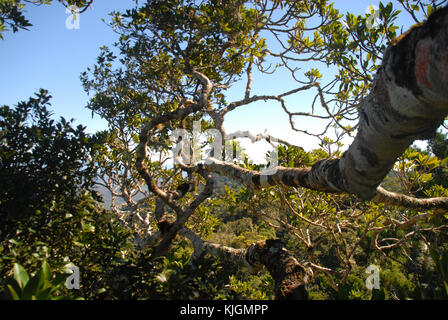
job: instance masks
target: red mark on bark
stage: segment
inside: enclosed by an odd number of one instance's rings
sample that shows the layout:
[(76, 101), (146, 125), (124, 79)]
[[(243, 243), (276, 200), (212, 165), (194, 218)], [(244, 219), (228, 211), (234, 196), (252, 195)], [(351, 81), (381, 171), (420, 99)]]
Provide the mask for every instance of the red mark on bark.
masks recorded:
[(416, 53), (415, 72), (418, 83), (428, 88), (432, 88), (433, 86), (429, 79), (428, 74), (430, 65), (431, 57), (431, 39), (424, 39), (419, 42), (416, 49)]
[(380, 102), (387, 108), (390, 108), (390, 102), (389, 95), (387, 89), (387, 87), (385, 81), (383, 77), (382, 77), (377, 81), (375, 89), (375, 93)]

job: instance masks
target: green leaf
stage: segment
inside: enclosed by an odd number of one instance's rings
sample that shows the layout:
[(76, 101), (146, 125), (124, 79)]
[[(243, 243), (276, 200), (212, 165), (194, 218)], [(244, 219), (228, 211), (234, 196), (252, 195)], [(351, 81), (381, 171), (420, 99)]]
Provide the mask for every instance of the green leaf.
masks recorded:
[(412, 152), (408, 154), (408, 157), (409, 159), (418, 157), (420, 154), (419, 152)]
[(74, 243), (72, 244), (78, 247), (83, 247), (84, 245), (84, 244), (78, 241), (73, 240), (75, 241), (71, 242)]
[(38, 273), (30, 279), (26, 285), (22, 292), (22, 299), (25, 300), (32, 300), (33, 297), (37, 297), (41, 283), (41, 277), (40, 273)]
[[(19, 243), (18, 241), (14, 239), (10, 239), (7, 241), (15, 245), (20, 245), (20, 241)], [(448, 161), (448, 158), (447, 159)]]
[(439, 166), (440, 160), (439, 162), (438, 158), (434, 157), (430, 159), (426, 164), (428, 166), (435, 165)]
[(20, 300), (19, 294), (16, 292), (12, 286), (8, 284), (7, 286), (8, 292), (13, 300)]
[(29, 281), (29, 277), (27, 272), (26, 271), (20, 264), (16, 263), (14, 265), (14, 278), (17, 282), (19, 284), (20, 288), (24, 288), (28, 281)]
[(49, 287), (44, 290), (43, 290), (38, 293), (37, 300), (49, 300), (51, 294), (53, 290), (53, 287)]
[(82, 221), (81, 223), (83, 232), (89, 233), (93, 233), (95, 231), (95, 227), (90, 224), (86, 222)]
[(67, 274), (57, 274), (53, 280), (52, 279), (51, 283), (53, 286), (58, 287), (66, 281), (68, 276)]
[(42, 264), (41, 268), (40, 272), (41, 271), (43, 278), (43, 279), (48, 280), (50, 280), (51, 276), (51, 270), (49, 265), (45, 260)]
[(447, 281), (443, 281), (445, 292), (446, 297), (448, 297), (448, 285)]
[(18, 284), (15, 280), (11, 278), (7, 278), (5, 281), (5, 284), (4, 295), (7, 300), (18, 300), (14, 298), (16, 297), (14, 296), (20, 297), (21, 295), (21, 289)]
[(421, 177), (422, 181), (426, 183), (427, 182), (431, 180), (432, 178), (432, 174), (430, 173), (426, 174), (422, 174)]
[(98, 293), (98, 295), (103, 293), (107, 291), (106, 288), (100, 288), (102, 289), (98, 289), (96, 293), (97, 295)]

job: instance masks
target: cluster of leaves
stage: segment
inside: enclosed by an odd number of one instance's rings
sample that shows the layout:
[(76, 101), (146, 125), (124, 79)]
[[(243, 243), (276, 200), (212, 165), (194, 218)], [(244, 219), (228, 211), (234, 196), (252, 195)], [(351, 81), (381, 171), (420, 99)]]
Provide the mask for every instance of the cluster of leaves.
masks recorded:
[(48, 108), (50, 97), (45, 90), (41, 90), (36, 97), (20, 103), (14, 109), (4, 105), (1, 109), (0, 122), (1, 147), (0, 172), (2, 183), (0, 189), (0, 217), (1, 221), (0, 238), (0, 278), (2, 282), (9, 275), (12, 265), (17, 263), (29, 270), (36, 270), (45, 260), (57, 269), (68, 263), (72, 263), (79, 267), (83, 275), (84, 283), (82, 296), (90, 297), (101, 283), (98, 278), (107, 268), (119, 263), (123, 250), (129, 250), (130, 246), (127, 240), (129, 232), (120, 227), (114, 216), (104, 210), (98, 201), (98, 196), (92, 191), (95, 174), (94, 164), (90, 162), (91, 156), (98, 144), (94, 137), (85, 134), (83, 127), (72, 128), (71, 122), (61, 119), (57, 122), (52, 119)]
[[(88, 164), (89, 157), (94, 147), (94, 143), (84, 132), (85, 128), (80, 125), (74, 129), (70, 122), (62, 118), (57, 122), (50, 118), (51, 114), (47, 108), (51, 97), (45, 89), (36, 94), (36, 98), (31, 98), (26, 102), (20, 102), (15, 109), (5, 106), (0, 109), (1, 168), (0, 173), (2, 181), (1, 191), (2, 197), (0, 206), (2, 213), (2, 226), (3, 232), (12, 232), (5, 229), (9, 224), (4, 220), (29, 216), (46, 204), (50, 204), (54, 200), (76, 198), (78, 192), (76, 187), (85, 188), (91, 184), (95, 175), (95, 170), (92, 164)], [(17, 201), (22, 198), (28, 201)]]
[[(86, 91), (95, 91), (95, 97), (89, 107), (97, 114), (110, 120), (125, 112), (138, 112), (140, 117), (149, 116), (165, 111), (172, 111), (184, 99), (198, 100), (200, 92), (197, 82), (193, 75), (193, 70), (203, 73), (213, 82), (221, 85), (222, 89), (217, 88), (212, 94), (211, 101), (220, 105), (225, 105), (225, 98), (221, 91), (239, 78), (251, 58), (265, 55), (265, 41), (256, 35), (257, 26), (261, 23), (262, 19), (254, 9), (242, 7), (238, 1), (191, 1), (172, 0), (168, 1), (152, 1), (123, 13), (116, 12), (112, 13), (111, 27), (122, 36), (116, 44), (122, 58), (118, 61), (109, 48), (104, 48), (96, 66), (81, 75)], [(123, 68), (113, 68), (120, 64)], [(93, 79), (89, 79), (89, 72)], [(103, 103), (105, 99), (110, 103)]]
[(192, 248), (184, 241), (178, 241), (171, 252), (164, 257), (154, 260), (145, 255), (137, 253), (127, 255), (126, 262), (119, 267), (112, 270), (107, 276), (110, 286), (99, 295), (101, 299), (138, 300), (155, 299), (267, 299), (265, 291), (269, 292), (272, 284), (268, 273), (265, 277), (251, 276), (249, 281), (247, 272), (242, 271), (229, 262), (218, 260), (214, 257), (202, 256), (195, 260), (191, 261)]
[(31, 277), (25, 269), (19, 264), (14, 264), (13, 273), (13, 277), (6, 279), (4, 292), (5, 294), (5, 298), (9, 300), (73, 300), (78, 298), (72, 294), (64, 294), (65, 289), (63, 285), (66, 281), (67, 275), (62, 273), (53, 275), (49, 265), (45, 260), (40, 269)]
[(13, 32), (17, 32), (19, 28), (24, 29), (32, 25), (26, 20), (22, 12), (20, 10), (24, 7), (18, 1), (12, 0), (2, 0), (0, 3), (0, 39), (4, 39), (2, 33), (8, 30), (6, 26), (9, 25)]
[[(240, 8), (238, 1), (205, 1), (201, 2), (172, 0), (173, 1), (156, 1), (136, 10), (130, 10), (119, 19), (116, 26), (125, 27), (128, 31), (122, 38), (128, 41), (122, 43), (135, 55), (148, 56), (147, 47), (151, 46), (155, 59), (166, 59), (172, 62), (172, 67), (165, 71), (174, 72), (178, 69), (177, 62), (187, 71), (194, 69), (200, 70), (210, 78), (217, 82), (222, 83), (225, 78), (238, 76), (241, 72), (248, 53), (263, 48), (263, 43), (258, 43), (249, 36), (260, 22), (256, 10), (245, 8)], [(153, 34), (142, 37), (141, 27), (147, 30), (151, 30)], [(135, 45), (131, 48), (129, 38), (136, 38)], [(130, 19), (126, 27), (123, 23), (126, 19)], [(145, 41), (145, 48), (141, 42)]]

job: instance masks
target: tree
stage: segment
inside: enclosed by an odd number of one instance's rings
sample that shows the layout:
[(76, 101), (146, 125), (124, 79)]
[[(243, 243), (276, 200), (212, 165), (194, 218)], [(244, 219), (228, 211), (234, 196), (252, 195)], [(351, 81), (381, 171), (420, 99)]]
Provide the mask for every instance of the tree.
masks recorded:
[[(126, 174), (120, 186), (140, 186), (142, 178), (152, 196), (140, 199), (138, 203), (151, 203), (151, 218), (143, 222), (148, 226), (157, 224), (158, 232), (146, 227), (146, 243), (154, 246), (153, 257), (167, 254), (179, 235), (189, 238), (194, 248), (194, 258), (206, 253), (226, 258), (255, 271), (265, 266), (274, 279), (276, 298), (307, 298), (307, 287), (316, 271), (325, 274), (333, 290), (340, 291), (354, 267), (353, 258), (363, 241), (370, 237), (373, 249), (383, 252), (401, 245), (420, 233), (416, 231), (399, 236), (379, 238), (381, 233), (398, 232), (432, 219), (444, 219), (448, 202), (445, 196), (422, 199), (385, 190), (380, 184), (413, 140), (430, 138), (443, 122), (447, 113), (445, 61), (447, 9), (433, 3), (397, 1), (417, 22), (422, 15), (429, 18), (398, 38), (394, 23), (399, 13), (391, 4), (380, 4), (377, 27), (372, 27), (373, 13), (356, 17), (349, 13), (345, 18), (327, 1), (210, 1), (155, 0), (122, 14), (114, 12), (111, 26), (121, 35), (117, 45), (120, 67), (114, 68), (117, 58), (109, 48), (103, 48), (96, 66), (81, 75), (86, 91), (96, 92), (88, 107), (110, 122), (122, 141), (127, 136), (133, 137), (130, 145), (119, 144)], [(264, 239), (241, 250), (204, 240), (200, 223), (191, 222), (213, 202), (215, 180), (212, 173), (239, 181), (251, 202), (258, 202), (258, 215), (267, 219), (273, 228), (287, 230), (299, 239), (300, 247), (306, 253), (305, 262), (299, 262), (280, 240)], [(225, 116), (243, 106), (260, 101), (276, 101), (289, 117), (292, 129), (308, 134), (313, 134), (295, 124), (295, 117), (314, 117), (326, 122), (324, 133), (312, 135), (319, 138), (322, 146), (340, 145), (342, 137), (356, 134), (347, 151), (316, 150), (308, 154), (296, 146), (266, 134), (257, 136), (243, 132), (227, 134), (224, 125)], [(244, 135), (254, 140), (264, 139), (279, 149), (279, 165), (268, 173), (246, 158), (240, 163), (221, 160), (222, 148), (217, 143), (211, 151), (197, 146), (202, 140), (194, 134), (212, 128), (215, 136), (227, 141)], [(254, 77), (282, 71), (288, 71), (298, 87), (278, 94), (253, 94)], [(317, 92), (310, 111), (289, 111), (287, 99), (310, 89)], [(335, 250), (340, 271), (324, 266), (313, 250), (324, 243)], [(310, 62), (322, 66), (334, 65), (337, 69), (328, 81), (317, 69), (307, 66)], [(229, 102), (228, 90), (243, 81), (242, 99)], [(174, 166), (165, 168), (161, 160), (170, 150)], [(131, 169), (139, 173), (140, 178), (126, 179)], [(336, 130), (336, 141), (327, 137), (330, 127)], [(197, 161), (200, 152), (210, 155), (203, 161)], [(138, 215), (138, 210), (130, 208), (128, 216)], [(202, 225), (210, 224), (212, 219), (208, 217)], [(129, 164), (130, 158), (135, 160), (134, 167)], [(308, 69), (301, 74), (299, 66)]]
[[(100, 137), (87, 135), (83, 126), (73, 127), (73, 120), (68, 121), (63, 118), (57, 121), (51, 119), (51, 113), (48, 109), (51, 97), (46, 90), (41, 89), (36, 96), (21, 102), (14, 107), (4, 106), (0, 107), (0, 176), (2, 182), (0, 188), (0, 272), (1, 290), (13, 266), (17, 274), (17, 269), (35, 270), (47, 261), (57, 271), (62, 273), (67, 265), (75, 265), (81, 269), (83, 280), (81, 295), (86, 298), (99, 296), (97, 290), (109, 285), (104, 274), (123, 264), (119, 253), (123, 250), (132, 250), (132, 244), (127, 241), (129, 232), (119, 226), (114, 216), (100, 205), (99, 198), (93, 189), (97, 169), (91, 160), (101, 142)], [(40, 297), (55, 296), (55, 292), (71, 296), (61, 281), (61, 275), (54, 281), (46, 270), (41, 278), (37, 275), (30, 281), (28, 290), (24, 289), (28, 276), (18, 286), (11, 284), (16, 294), (25, 299), (31, 299), (31, 293)], [(53, 282), (54, 286), (48, 285), (45, 281)]]
[(92, 185), (95, 174), (95, 168), (87, 163), (94, 145), (84, 132), (85, 128), (80, 125), (74, 129), (70, 122), (62, 118), (56, 123), (50, 118), (51, 114), (47, 108), (51, 97), (46, 90), (41, 90), (36, 96), (28, 101), (19, 103), (15, 109), (3, 105), (1, 111), (1, 134), (2, 144), (1, 153), (2, 201), (0, 205), (2, 214), (2, 232), (9, 233), (14, 232), (15, 228), (11, 221), (18, 219), (28, 218), (38, 210), (54, 201), (74, 199), (79, 195), (79, 191)]

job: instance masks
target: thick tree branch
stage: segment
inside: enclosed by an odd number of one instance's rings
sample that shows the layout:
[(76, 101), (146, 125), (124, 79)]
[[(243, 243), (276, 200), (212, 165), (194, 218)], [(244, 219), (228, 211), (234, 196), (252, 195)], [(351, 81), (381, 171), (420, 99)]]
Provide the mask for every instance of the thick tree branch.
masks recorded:
[[(162, 240), (160, 242), (155, 248), (152, 254), (153, 257), (156, 257), (164, 255), (167, 253), (173, 241), (180, 230), (183, 229), (185, 224), (189, 218), (195, 211), (199, 205), (209, 197), (210, 197), (213, 191), (214, 180), (210, 174), (204, 174), (206, 181), (206, 185), (200, 193), (190, 205), (186, 209), (181, 212), (177, 212), (177, 219), (173, 223), (163, 220), (159, 222), (159, 228), (161, 232), (161, 236)], [(163, 205), (159, 203), (157, 204), (162, 205), (162, 209), (158, 209), (163, 211)]]
[(290, 253), (282, 242), (278, 240), (266, 240), (254, 244), (247, 249), (247, 260), (252, 264), (258, 263), (264, 265), (269, 271), (275, 282), (275, 298), (281, 300), (304, 300), (308, 299), (308, 293), (306, 287), (309, 280), (309, 276), (305, 269)]
[(448, 198), (444, 197), (428, 198), (420, 199), (422, 198), (416, 198), (388, 191), (381, 187), (377, 187), (375, 195), (372, 199), (373, 202), (378, 203), (393, 205), (407, 208), (411, 209), (424, 210), (428, 210), (437, 209), (445, 211), (443, 212), (448, 212)]
[(236, 263), (241, 266), (246, 267), (253, 271), (259, 270), (261, 266), (265, 266), (275, 281), (275, 299), (284, 299), (303, 300), (308, 299), (308, 295), (306, 287), (309, 280), (309, 274), (306, 270), (290, 253), (282, 242), (278, 240), (267, 240), (258, 242), (253, 244), (246, 249), (236, 249), (221, 245), (204, 241), (192, 231), (184, 227), (180, 232), (190, 240), (195, 248), (194, 257), (198, 257), (204, 252), (224, 259)]
[(202, 109), (206, 109), (208, 105), (208, 99), (210, 94), (213, 89), (213, 85), (209, 79), (202, 73), (193, 70), (192, 73), (202, 83), (203, 87), (199, 101), (199, 102), (188, 101), (188, 104), (183, 104), (176, 110), (161, 115), (153, 119), (142, 128), (139, 138), (139, 143), (136, 150), (137, 153), (136, 166), (140, 174), (144, 179), (148, 186), (149, 190), (162, 199), (177, 212), (181, 212), (182, 211), (173, 201), (169, 194), (160, 189), (157, 185), (145, 162), (148, 158), (148, 152), (147, 148), (150, 142), (152, 130), (157, 127), (157, 125), (165, 123), (174, 120), (184, 119), (188, 115), (196, 112)]
[(200, 166), (201, 169), (209, 170), (238, 180), (248, 186), (257, 188), (280, 184), (288, 186), (300, 186), (326, 192), (343, 192), (356, 194), (363, 200), (373, 199), (390, 204), (428, 209), (443, 206), (447, 203), (444, 199), (419, 200), (387, 192), (378, 186), (389, 172), (397, 158), (415, 140), (430, 137), (444, 120), (448, 112), (448, 27), (448, 6), (434, 13), (426, 23), (414, 28), (386, 51), (382, 65), (377, 74), (370, 94), (359, 106), (360, 119), (358, 132), (352, 144), (340, 159), (326, 159), (318, 162), (310, 168), (290, 168), (278, 167), (275, 174), (265, 175), (214, 159)]
[(304, 150), (302, 147), (294, 145), (282, 139), (277, 138), (267, 134), (261, 134), (253, 135), (251, 132), (247, 131), (242, 131), (240, 130), (227, 135), (225, 140), (229, 140), (239, 138), (248, 138), (250, 139), (252, 143), (264, 140), (268, 143), (274, 147), (278, 147), (274, 143), (279, 143), (289, 147), (293, 147), (298, 148), (302, 150)]
[[(201, 168), (201, 170), (211, 171), (236, 180), (255, 190), (265, 187), (279, 185), (283, 185), (291, 187), (302, 187), (314, 190), (330, 193), (343, 193), (348, 191), (340, 189), (335, 185), (331, 185), (332, 176), (325, 176), (332, 171), (328, 168), (333, 168), (333, 172), (337, 173), (337, 169), (338, 159), (328, 159), (320, 161), (311, 167), (297, 168), (277, 167), (275, 174), (264, 175), (257, 171), (242, 168), (232, 163), (225, 162), (209, 157), (207, 163), (198, 165), (196, 169)], [(448, 198), (443, 197), (422, 199), (412, 197), (388, 191), (379, 186), (375, 190), (375, 194), (371, 200), (376, 203), (416, 209), (420, 210), (443, 209), (448, 210)], [(326, 180), (330, 178), (330, 182)]]
[(377, 74), (369, 96), (362, 102), (359, 110), (360, 118), (358, 133), (355, 139), (338, 164), (339, 188), (348, 192), (357, 194), (364, 199), (371, 199), (376, 193), (376, 188), (388, 173), (399, 155), (416, 139), (425, 139), (431, 137), (443, 122), (448, 111), (448, 47), (448, 6), (436, 12), (423, 24), (410, 30), (407, 34), (386, 50), (382, 64)]

